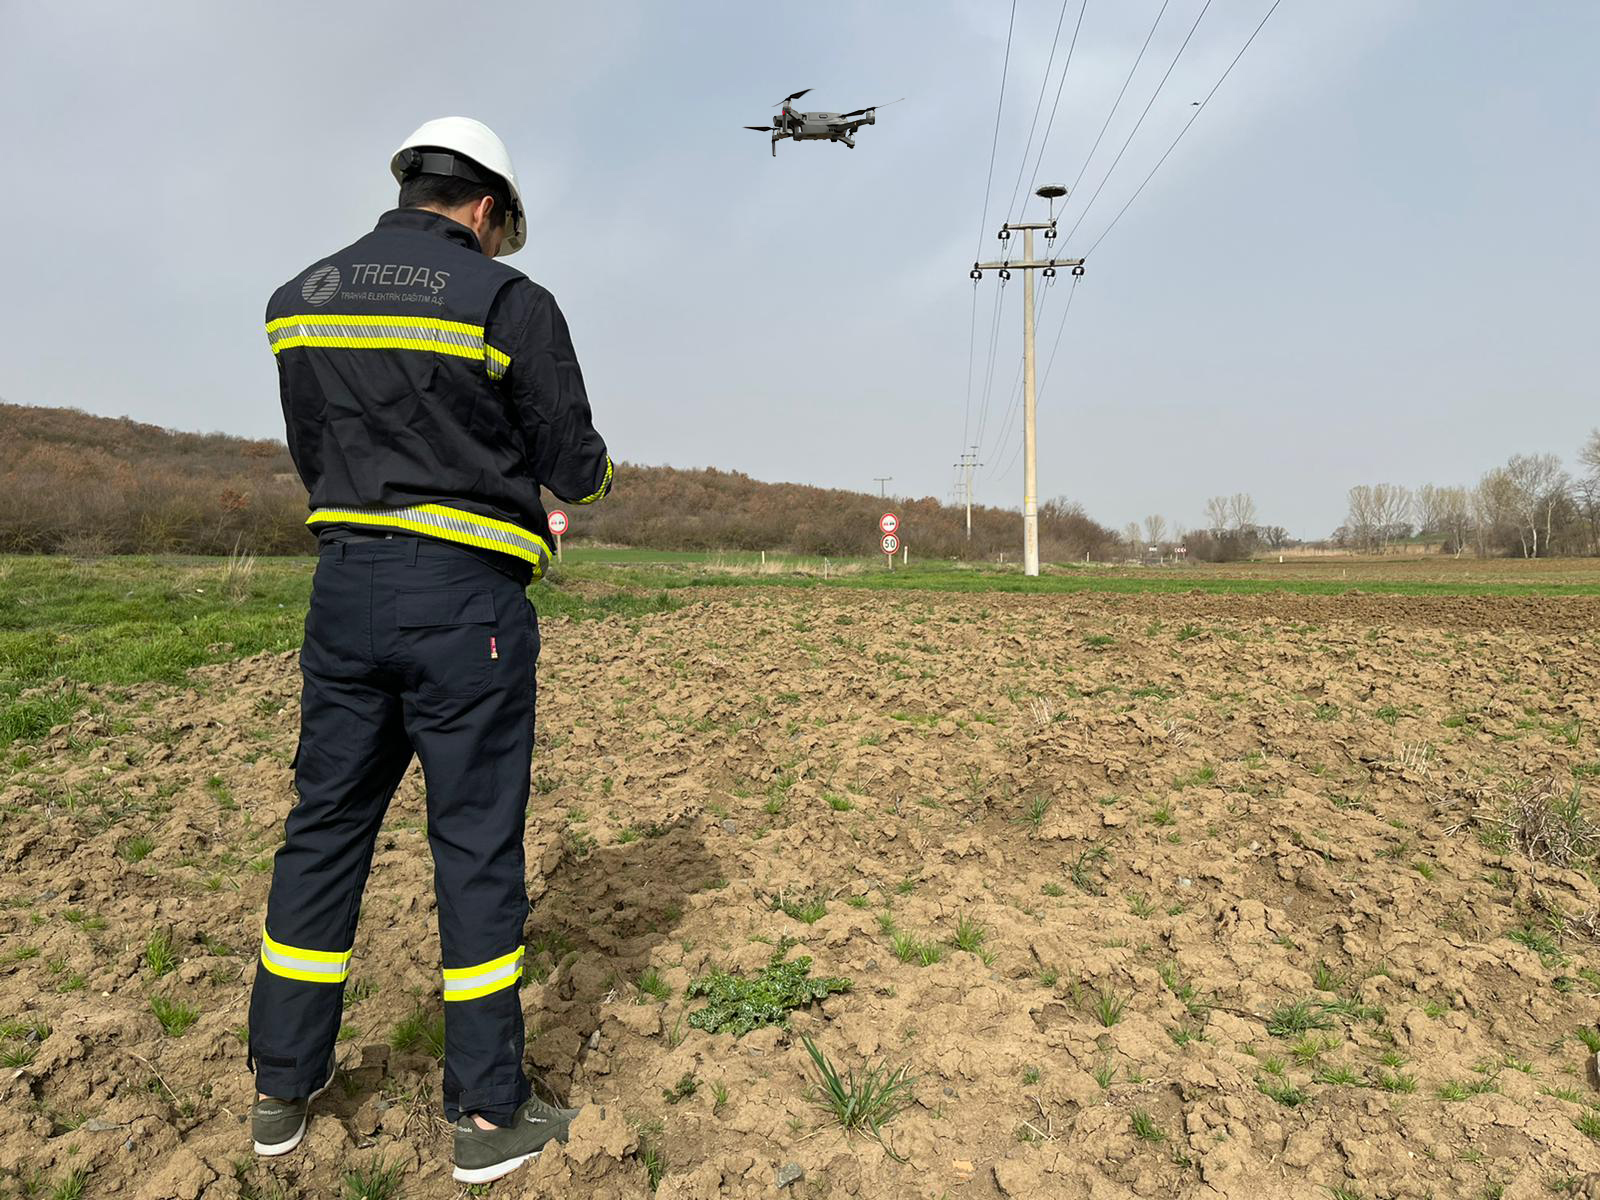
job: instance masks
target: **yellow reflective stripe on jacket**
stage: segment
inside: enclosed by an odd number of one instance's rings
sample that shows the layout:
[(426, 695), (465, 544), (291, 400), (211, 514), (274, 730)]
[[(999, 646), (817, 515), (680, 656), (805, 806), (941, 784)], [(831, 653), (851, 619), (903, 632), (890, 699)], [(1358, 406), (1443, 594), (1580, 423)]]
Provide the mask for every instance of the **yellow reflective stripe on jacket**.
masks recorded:
[(340, 952), (314, 950), (290, 946), (276, 941), (263, 928), (261, 954), (261, 965), (269, 971), (285, 978), (314, 983), (340, 983), (347, 978), (353, 949)]
[(486, 364), (487, 373), (493, 379), (503, 378), (511, 363), (510, 357), (492, 346), (485, 344)]
[(510, 554), (533, 564), (535, 578), (539, 578), (552, 555), (546, 543), (534, 533), (510, 523), (448, 506), (430, 503), (398, 508), (363, 508), (325, 507), (316, 509), (307, 519), (307, 524), (350, 524), (415, 532), (446, 540)]
[(600, 488), (594, 493), (577, 501), (576, 504), (590, 504), (598, 500), (607, 494), (613, 479), (613, 464), (608, 454), (606, 462), (606, 471)]
[(510, 987), (522, 976), (524, 948), (519, 947), (512, 952), (478, 965), (462, 968), (447, 968), (443, 970), (443, 997), (446, 1002), (475, 999)]
[(266, 334), (274, 354), (296, 347), (409, 350), (435, 352), (484, 362), (490, 378), (502, 379), (512, 361), (507, 354), (486, 344), (484, 326), (435, 318), (396, 315), (304, 314), (276, 319), (266, 323)]

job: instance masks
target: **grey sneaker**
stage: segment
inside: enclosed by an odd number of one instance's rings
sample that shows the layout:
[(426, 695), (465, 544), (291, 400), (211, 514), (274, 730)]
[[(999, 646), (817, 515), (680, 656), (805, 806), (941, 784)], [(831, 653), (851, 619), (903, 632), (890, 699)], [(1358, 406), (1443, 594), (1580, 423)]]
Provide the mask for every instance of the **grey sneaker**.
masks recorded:
[(518, 1109), (510, 1126), (483, 1130), (478, 1127), (471, 1116), (462, 1116), (455, 1125), (453, 1179), (460, 1183), (481, 1184), (496, 1180), (536, 1157), (548, 1143), (566, 1141), (570, 1124), (580, 1110), (556, 1108), (533, 1096)]
[(326, 1091), (333, 1081), (336, 1069), (336, 1056), (330, 1055), (325, 1082), (304, 1099), (292, 1100), (269, 1099), (256, 1101), (251, 1110), (252, 1128), (255, 1153), (264, 1156), (278, 1156), (293, 1150), (302, 1140), (306, 1129), (309, 1104)]

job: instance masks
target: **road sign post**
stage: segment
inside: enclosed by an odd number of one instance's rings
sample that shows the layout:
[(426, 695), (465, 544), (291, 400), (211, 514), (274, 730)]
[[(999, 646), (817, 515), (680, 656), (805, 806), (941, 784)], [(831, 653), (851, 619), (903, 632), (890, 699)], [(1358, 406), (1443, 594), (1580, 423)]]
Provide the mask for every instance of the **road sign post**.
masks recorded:
[(898, 533), (900, 526), (900, 519), (893, 511), (882, 513), (877, 527), (882, 535), (880, 546), (887, 559), (887, 565), (892, 571), (894, 564), (894, 556), (900, 548), (900, 540)]
[(548, 517), (548, 522), (550, 530), (556, 539), (556, 557), (559, 562), (562, 557), (562, 536), (568, 527), (568, 516), (563, 510), (553, 510)]
[(900, 548), (900, 539), (895, 533), (884, 533), (881, 542), (881, 548), (887, 559), (887, 565), (892, 571), (894, 564), (894, 557)]

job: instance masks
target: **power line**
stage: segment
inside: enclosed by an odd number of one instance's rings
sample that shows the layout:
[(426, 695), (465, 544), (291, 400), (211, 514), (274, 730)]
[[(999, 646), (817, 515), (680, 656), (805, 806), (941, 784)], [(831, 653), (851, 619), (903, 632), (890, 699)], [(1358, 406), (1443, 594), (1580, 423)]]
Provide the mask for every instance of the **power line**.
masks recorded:
[[(984, 232), (987, 227), (987, 216), (1003, 106), (1016, 8), (1016, 0), (1012, 0), (992, 142), (983, 208), (980, 224), (979, 242), (975, 251), (975, 259), (981, 256)], [(974, 285), (971, 324), (969, 340), (968, 386), (964, 414), (963, 445), (966, 444), (969, 430), (972, 392), (971, 384), (975, 354), (976, 305), (977, 290)], [(997, 293), (992, 325), (988, 375), (992, 377), (994, 332), (998, 329), (1000, 299)], [(980, 413), (980, 429), (986, 417), (989, 385), (986, 380), (983, 406)]]
[(1110, 232), (1170, 155), (1248, 49), (1267, 22), (1279, 6), (1282, 0), (1273, 0), (1272, 5), (1214, 86), (1195, 110), (1166, 151), (1118, 212), (1109, 225), (1100, 234), (1084, 257), (1088, 257)]
[[(1064, 17), (1071, 0), (1062, 0), (1062, 3), (1045, 71), (1041, 83), (1035, 109), (1028, 133), (1013, 192), (1005, 210), (1009, 215), (1015, 207), (1018, 192), (1020, 191), (1023, 173), (1025, 172), (1039, 113), (1042, 109), (1042, 102), (1047, 89), (1061, 30), (1064, 24)], [(1067, 66), (1070, 67), (1070, 50)], [(1080, 26), (1082, 13), (1080, 8)]]
[(977, 280), (973, 281), (971, 312), (969, 328), (969, 355), (966, 382), (966, 395), (964, 411), (963, 436), (963, 444), (965, 444), (970, 426), (970, 414), (972, 395), (973, 369), (975, 357), (975, 341), (977, 306)]
[(1034, 189), (1043, 155), (1050, 135), (1072, 59), (1088, 0), (1083, 0), (1077, 22), (1054, 100), (1050, 119), (1047, 124), (1044, 136), (1041, 141), (1038, 154), (1035, 159), (1034, 170), (1028, 186), (1031, 193)]
[[(1012, 433), (1016, 428), (1015, 422), (1022, 401), (1023, 365), (1019, 357), (1016, 375), (1008, 393), (1011, 399), (1000, 427), (1001, 432), (992, 448), (994, 458), (998, 458), (1008, 444)], [(1043, 290), (1035, 306), (1035, 324), (1042, 317), (1052, 288), (1047, 287)]]
[(1142, 124), (1191, 40), (1200, 23), (1211, 5), (1212, 0), (1206, 0), (1189, 31), (1148, 102), (1093, 195), (1080, 212), (1076, 221), (1065, 237), (1069, 241), (1103, 190)]
[[(1073, 280), (1062, 315), (1055, 340), (1052, 347), (1051, 355), (1040, 383), (1039, 389), (1042, 394), (1047, 384), (1056, 356), (1075, 294), (1079, 277), (1073, 276)], [(1021, 450), (1021, 441), (1018, 446), (1002, 475), (1008, 474)]]
[(993, 135), (983, 211), (980, 223), (979, 242), (975, 251), (975, 257), (981, 256), (984, 231), (987, 227), (987, 212), (992, 184), (992, 177), (998, 142), (998, 136), (1003, 108), (1004, 95), (1009, 65), (1009, 54), (1011, 46), (1016, 6), (1016, 0), (1012, 1), (1005, 53), (1003, 63), (1002, 76)]
[(998, 333), (1003, 310), (1003, 301), (1006, 289), (1002, 286), (996, 289), (994, 308), (991, 324), (987, 366), (977, 436), (979, 442), (983, 443), (992, 392), (993, 375), (998, 347)]
[(1163, 0), (1161, 7), (1134, 62), (1104, 123), (1069, 190), (1069, 196), (1076, 193), (1077, 187), (1100, 144), (1150, 44), (1154, 34), (1171, 0)]

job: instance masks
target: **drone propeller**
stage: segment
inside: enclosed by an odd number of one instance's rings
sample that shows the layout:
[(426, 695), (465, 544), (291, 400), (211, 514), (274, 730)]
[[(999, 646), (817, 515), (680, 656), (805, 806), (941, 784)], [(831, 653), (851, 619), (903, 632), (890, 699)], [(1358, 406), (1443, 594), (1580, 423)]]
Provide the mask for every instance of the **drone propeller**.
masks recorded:
[(775, 103), (775, 106), (787, 103), (801, 97), (809, 92), (812, 88), (807, 88), (796, 92)]
[(890, 104), (897, 103), (906, 98), (902, 97), (888, 104), (869, 106), (838, 115), (845, 118), (862, 115), (879, 107), (886, 107)]
[(747, 126), (742, 127), (748, 129), (763, 132), (772, 132), (775, 130), (770, 126)]

